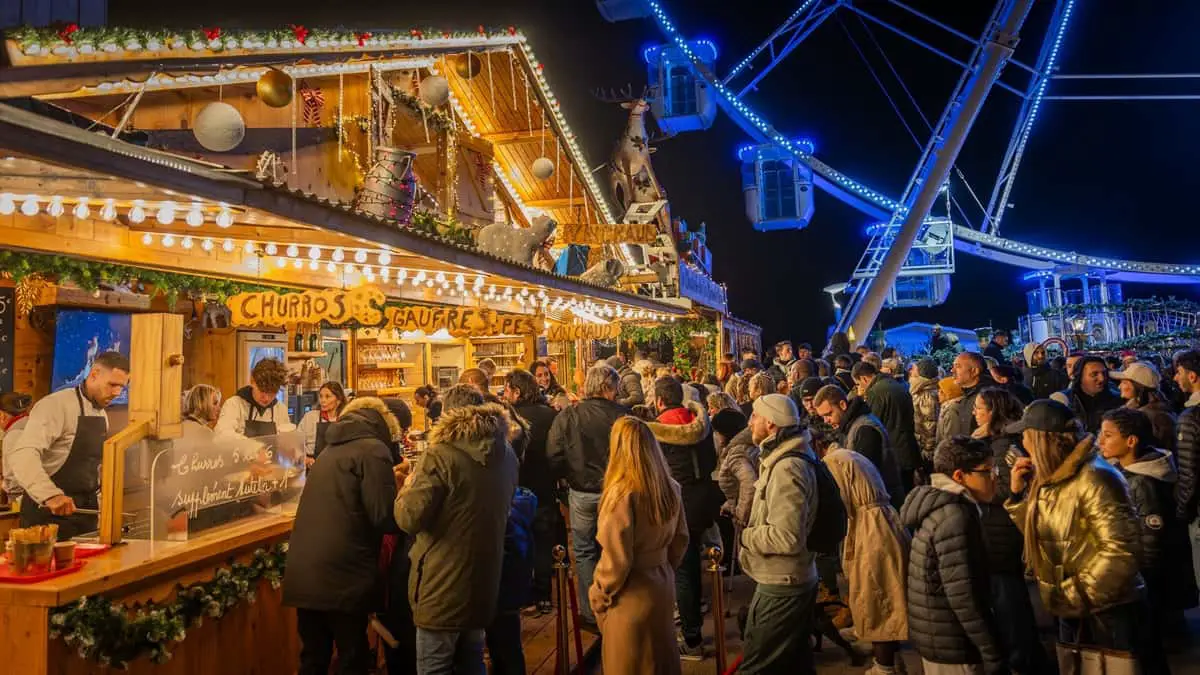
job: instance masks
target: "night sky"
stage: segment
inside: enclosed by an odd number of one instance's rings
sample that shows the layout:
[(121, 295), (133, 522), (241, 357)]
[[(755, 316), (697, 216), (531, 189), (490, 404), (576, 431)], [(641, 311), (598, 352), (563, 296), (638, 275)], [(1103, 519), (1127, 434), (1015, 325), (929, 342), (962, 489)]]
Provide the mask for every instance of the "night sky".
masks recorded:
[[(1031, 243), (1126, 259), (1186, 263), (1200, 262), (1192, 200), (1200, 182), (1194, 163), (1200, 101), (1172, 102), (1046, 102), (1030, 141), (1000, 234)], [(110, 22), (117, 25), (264, 27), (290, 23), (371, 28), (519, 26), (529, 37), (567, 118), (594, 166), (605, 162), (623, 125), (624, 111), (592, 98), (591, 89), (646, 83), (640, 48), (663, 40), (650, 20), (607, 24), (589, 0), (441, 0), (437, 2), (207, 0), (197, 4), (140, 0), (110, 0)], [(862, 230), (871, 220), (830, 196), (818, 192), (815, 218), (807, 230), (770, 233), (754, 232), (745, 216), (735, 149), (748, 138), (721, 113), (712, 130), (678, 136), (660, 144), (653, 163), (677, 217), (707, 223), (717, 279), (728, 283), (731, 311), (763, 326), (767, 344), (784, 337), (822, 343), (833, 312), (823, 286), (847, 280), (867, 241)], [(874, 37), (931, 121), (938, 118), (960, 73), (959, 68), (873, 24), (870, 28), (847, 10), (838, 10), (746, 99), (785, 134), (814, 138), (822, 161), (894, 197), (899, 197), (920, 153), (846, 35), (853, 35), (924, 144), (927, 132), (875, 46)], [(1200, 53), (1192, 42), (1200, 17), (1200, 3), (1079, 0), (1060, 62), (1060, 73), (1151, 73), (1200, 72)], [(938, 308), (884, 312), (884, 326), (920, 319), (967, 327), (990, 324), (1012, 328), (1025, 309), (1021, 269), (960, 254), (950, 300)], [(725, 3), (664, 0), (686, 35), (713, 39), (721, 51), (716, 71), (723, 75), (791, 13), (799, 2)], [(986, 205), (1020, 100), (994, 88), (957, 164)], [(1199, 80), (1162, 82), (1060, 81), (1051, 84), (1051, 94), (1200, 93)], [(970, 45), (879, 0), (859, 0), (858, 5), (966, 60)], [(993, 2), (912, 1), (908, 3), (971, 35), (981, 34)], [(1017, 59), (1033, 64), (1053, 3), (1041, 0), (1027, 21)], [(1197, 286), (1154, 287), (1126, 286), (1125, 298), (1157, 296), (1198, 297)], [(977, 222), (979, 213), (966, 189), (956, 181), (953, 194)], [(1025, 73), (1010, 66), (1002, 79), (1021, 89), (1027, 84)]]

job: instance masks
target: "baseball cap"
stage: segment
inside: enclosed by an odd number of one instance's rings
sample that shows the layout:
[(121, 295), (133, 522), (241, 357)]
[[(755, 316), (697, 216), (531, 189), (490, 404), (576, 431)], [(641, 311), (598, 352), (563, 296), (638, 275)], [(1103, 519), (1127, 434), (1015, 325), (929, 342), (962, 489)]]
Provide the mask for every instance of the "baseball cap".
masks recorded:
[(1120, 371), (1110, 371), (1109, 376), (1115, 380), (1129, 380), (1146, 388), (1155, 389), (1159, 387), (1161, 379), (1160, 374), (1153, 364), (1141, 360), (1130, 364)]
[(746, 359), (741, 362), (741, 369), (744, 370), (753, 369), (762, 370), (762, 366), (760, 362), (755, 359)]
[(1042, 431), (1052, 433), (1066, 433), (1078, 431), (1079, 427), (1076, 421), (1074, 412), (1066, 405), (1050, 399), (1041, 399), (1035, 401), (1026, 407), (1021, 419), (1009, 424), (1004, 428), (1004, 432), (1010, 434), (1022, 432), (1027, 429)]

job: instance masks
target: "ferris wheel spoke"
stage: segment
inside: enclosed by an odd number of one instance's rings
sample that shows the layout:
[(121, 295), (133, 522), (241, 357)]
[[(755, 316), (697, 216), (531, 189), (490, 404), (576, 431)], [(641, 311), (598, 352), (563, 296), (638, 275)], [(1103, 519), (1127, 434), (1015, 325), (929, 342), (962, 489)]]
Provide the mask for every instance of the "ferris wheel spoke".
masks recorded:
[(814, 10), (825, 0), (804, 0), (798, 9), (782, 24), (748, 55), (741, 60), (737, 64), (720, 83), (727, 85), (750, 65), (763, 52), (769, 50), (773, 53), (776, 40), (798, 30), (808, 19), (811, 14), (810, 10)]
[(811, 34), (837, 9), (840, 3), (836, 2), (811, 16), (811, 20), (793, 32), (785, 45), (777, 52), (771, 47), (772, 59), (750, 82), (740, 89), (737, 95), (739, 99), (749, 91), (756, 88), (759, 82)]

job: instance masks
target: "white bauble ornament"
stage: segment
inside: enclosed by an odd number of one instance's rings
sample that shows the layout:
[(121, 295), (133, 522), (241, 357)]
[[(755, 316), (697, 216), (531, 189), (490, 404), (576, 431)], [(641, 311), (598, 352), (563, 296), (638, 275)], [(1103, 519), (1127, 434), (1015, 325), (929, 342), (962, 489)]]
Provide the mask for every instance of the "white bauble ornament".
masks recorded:
[(553, 176), (555, 169), (554, 161), (546, 157), (538, 157), (532, 164), (532, 171), (535, 177), (540, 180), (546, 180)]
[(216, 152), (226, 152), (238, 146), (245, 137), (245, 123), (239, 111), (232, 105), (222, 102), (213, 102), (204, 107), (193, 121), (193, 132), (198, 142), (206, 149)]
[(445, 77), (435, 75), (424, 78), (420, 83), (419, 88), (419, 92), (421, 100), (428, 105), (435, 107), (442, 105), (448, 101), (450, 93), (448, 82)]

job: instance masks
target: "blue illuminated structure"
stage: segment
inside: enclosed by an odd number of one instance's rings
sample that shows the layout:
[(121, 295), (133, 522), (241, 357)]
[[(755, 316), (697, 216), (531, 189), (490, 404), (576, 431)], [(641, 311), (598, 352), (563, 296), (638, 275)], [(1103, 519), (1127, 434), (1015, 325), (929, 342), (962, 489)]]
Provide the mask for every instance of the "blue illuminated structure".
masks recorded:
[[(789, 152), (773, 144), (745, 145), (738, 149), (738, 157), (742, 164), (742, 185), (748, 218), (756, 230), (763, 231), (806, 228), (810, 222), (814, 211), (814, 196), (811, 167), (799, 161)], [(811, 155), (813, 143), (805, 138), (792, 141)]]
[[(812, 169), (813, 185), (875, 219), (890, 220), (895, 212), (903, 213), (904, 209), (898, 201), (833, 168), (811, 155), (774, 128), (769, 121), (741, 99), (734, 90), (724, 84), (695, 52), (659, 0), (643, 0), (661, 31), (689, 60), (695, 74), (717, 94), (716, 99), (722, 110), (758, 144), (772, 144), (784, 149)], [(1043, 269), (1063, 264), (1076, 264), (1110, 269), (1110, 279), (1154, 283), (1196, 284), (1200, 279), (1200, 264), (1174, 264), (1101, 258), (1070, 251), (1062, 251), (1005, 238), (956, 223), (954, 227), (955, 248), (964, 253), (1029, 269)], [(1066, 5), (1056, 22), (1047, 61), (1058, 55), (1075, 0), (1065, 0)], [(1020, 139), (1027, 139), (1046, 89), (1043, 81), (1030, 92), (1028, 105), (1034, 114), (1025, 116), (1020, 128)]]
[[(648, 83), (656, 91), (651, 101), (651, 109), (661, 129), (668, 134), (709, 129), (716, 116), (717, 106), (713, 92), (692, 70), (690, 58), (675, 46), (668, 44), (648, 47), (642, 53), (648, 68)], [(719, 53), (713, 42), (704, 39), (691, 41), (689, 45), (693, 55), (708, 68), (712, 69)]]

